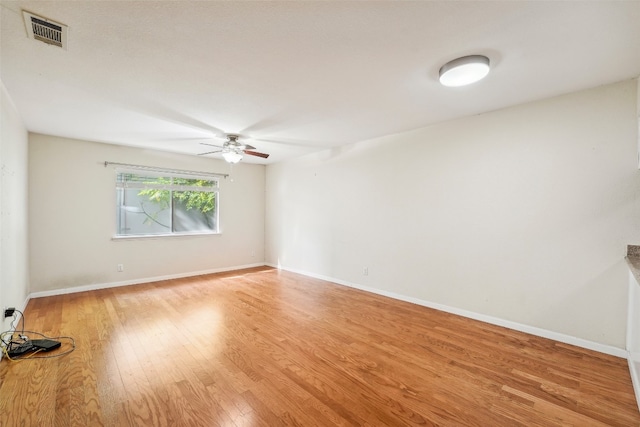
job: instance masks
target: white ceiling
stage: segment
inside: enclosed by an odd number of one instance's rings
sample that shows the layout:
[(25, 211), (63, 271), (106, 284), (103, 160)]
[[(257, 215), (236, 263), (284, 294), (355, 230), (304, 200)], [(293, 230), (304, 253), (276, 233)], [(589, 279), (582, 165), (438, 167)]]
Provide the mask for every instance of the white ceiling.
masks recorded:
[[(318, 150), (421, 127), (437, 122), (640, 76), (640, 1), (492, 1), (284, 2), (140, 1), (0, 1), (1, 27), (0, 76), (30, 132), (193, 154), (209, 151), (200, 142), (221, 143), (223, 133), (239, 133), (260, 151), (272, 154), (267, 161), (246, 156), (244, 161), (271, 163)], [(466, 88), (445, 88), (437, 82), (438, 69), (450, 59), (471, 54), (484, 54), (491, 59), (492, 71), (486, 79)], [(67, 51), (27, 38), (22, 13), (24, 9), (70, 26)]]

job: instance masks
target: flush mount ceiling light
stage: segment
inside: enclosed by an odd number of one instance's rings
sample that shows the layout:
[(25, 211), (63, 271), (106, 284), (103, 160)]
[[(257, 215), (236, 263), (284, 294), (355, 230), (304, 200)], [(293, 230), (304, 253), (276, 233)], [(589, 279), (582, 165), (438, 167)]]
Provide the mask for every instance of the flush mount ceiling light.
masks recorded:
[(472, 84), (484, 78), (489, 73), (490, 67), (490, 62), (488, 57), (481, 55), (471, 55), (452, 60), (441, 67), (439, 71), (439, 80), (442, 85), (450, 87), (457, 87)]

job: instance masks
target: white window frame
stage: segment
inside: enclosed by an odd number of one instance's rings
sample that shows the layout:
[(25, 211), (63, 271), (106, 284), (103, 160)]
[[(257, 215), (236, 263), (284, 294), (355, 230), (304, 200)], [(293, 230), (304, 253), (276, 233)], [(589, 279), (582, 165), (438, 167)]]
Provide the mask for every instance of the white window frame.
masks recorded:
[[(215, 235), (220, 234), (219, 212), (220, 210), (220, 181), (217, 174), (204, 174), (192, 173), (188, 171), (182, 171), (178, 172), (170, 169), (153, 168), (141, 167), (137, 168), (115, 168), (115, 184), (116, 196), (115, 201), (116, 215), (114, 223), (115, 229), (113, 239), (146, 239), (161, 238), (181, 236), (198, 236)], [(199, 230), (193, 231), (182, 231), (176, 232), (172, 231), (165, 233), (137, 234), (119, 234), (118, 211), (123, 207), (118, 203), (119, 198), (117, 193), (125, 189), (137, 189), (142, 189), (148, 188), (175, 191), (199, 191), (215, 193), (215, 198), (214, 219), (216, 226), (216, 230), (206, 231)], [(123, 182), (118, 180), (119, 174), (131, 174), (148, 177), (178, 178), (203, 180), (210, 181), (214, 183), (212, 187), (189, 186), (183, 185), (147, 184), (135, 182)], [(170, 227), (173, 229), (173, 222)]]

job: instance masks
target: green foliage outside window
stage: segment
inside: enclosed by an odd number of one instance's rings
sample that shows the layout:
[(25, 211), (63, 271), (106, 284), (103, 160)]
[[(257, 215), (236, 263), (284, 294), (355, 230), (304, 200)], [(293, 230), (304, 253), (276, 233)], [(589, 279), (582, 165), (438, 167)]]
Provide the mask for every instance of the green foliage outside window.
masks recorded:
[[(217, 231), (217, 189), (218, 184), (216, 180), (185, 178), (173, 176), (153, 176), (130, 173), (123, 173), (118, 175), (118, 180), (121, 189), (119, 199), (121, 207), (118, 216), (118, 235), (144, 235), (163, 234), (160, 230), (165, 229), (170, 233), (189, 233), (196, 232)], [(139, 227), (143, 224), (151, 227), (147, 231)], [(144, 216), (138, 220), (135, 219), (136, 214)]]
[[(195, 209), (205, 214), (214, 210), (215, 206), (215, 193), (211, 192), (197, 191), (173, 191), (173, 198), (180, 201), (188, 210)], [(138, 196), (147, 196), (150, 201), (160, 204), (164, 209), (169, 208), (171, 200), (171, 192), (163, 189), (150, 188), (139, 191)], [(161, 184), (179, 186), (211, 187), (211, 181), (205, 180), (159, 177), (149, 184)]]
[[(174, 203), (178, 202), (188, 210), (194, 209), (200, 212), (207, 224), (211, 225), (211, 216), (206, 214), (215, 209), (215, 193), (211, 192), (190, 190), (184, 191), (172, 191), (155, 188), (148, 188), (140, 191), (137, 195), (148, 197), (148, 200), (159, 205), (162, 210), (169, 209), (172, 196)], [(211, 181), (207, 180), (158, 177), (147, 184), (198, 187), (203, 187), (203, 189), (211, 186)], [(147, 221), (151, 221), (158, 222), (155, 217), (145, 212), (147, 216)], [(168, 225), (160, 224), (168, 228)]]

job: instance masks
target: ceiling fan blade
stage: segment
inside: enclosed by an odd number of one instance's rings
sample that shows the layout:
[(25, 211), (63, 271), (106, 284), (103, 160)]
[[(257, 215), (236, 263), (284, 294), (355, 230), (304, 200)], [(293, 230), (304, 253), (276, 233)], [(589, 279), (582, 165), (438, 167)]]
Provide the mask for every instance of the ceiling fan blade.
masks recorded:
[(199, 144), (204, 145), (206, 145), (214, 147), (221, 148), (221, 149), (224, 148), (223, 146), (212, 144), (202, 142)]
[(248, 155), (250, 155), (255, 156), (263, 158), (268, 158), (269, 156), (269, 154), (262, 153), (253, 151), (245, 150), (243, 152)]
[(205, 155), (216, 153), (222, 152), (224, 150), (215, 150), (217, 151), (213, 151), (202, 153), (197, 154), (200, 156)]
[(254, 150), (257, 148), (255, 147), (254, 147), (248, 144), (241, 144), (244, 145), (244, 150)]
[(277, 144), (310, 149), (314, 149), (329, 148), (330, 146), (326, 144), (316, 141), (310, 141), (278, 138), (277, 139), (261, 138), (257, 137), (255, 138), (249, 138), (249, 139), (258, 143), (264, 142), (272, 144)]

